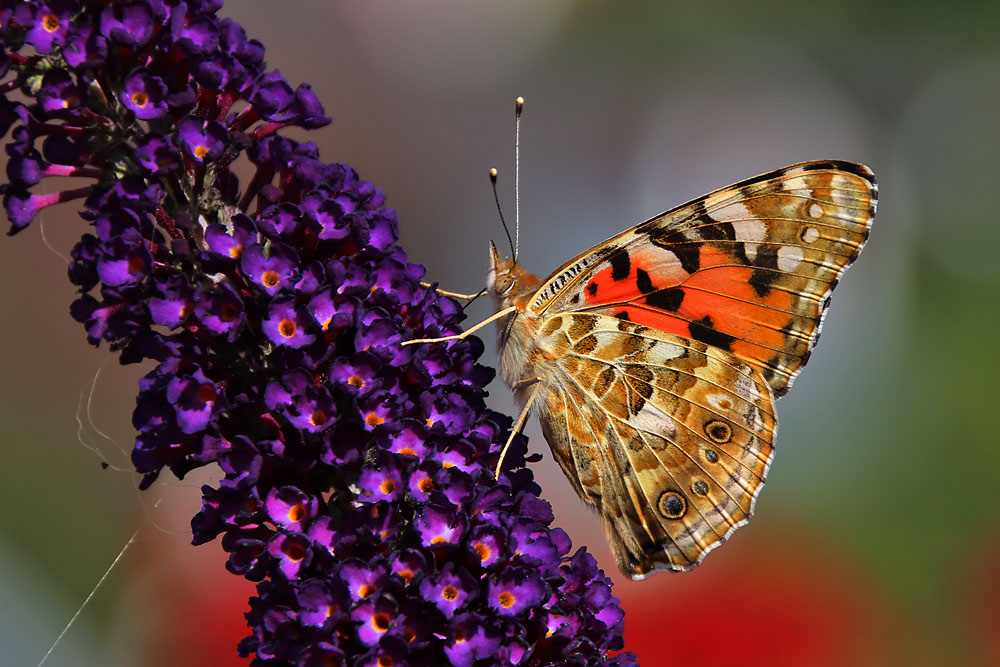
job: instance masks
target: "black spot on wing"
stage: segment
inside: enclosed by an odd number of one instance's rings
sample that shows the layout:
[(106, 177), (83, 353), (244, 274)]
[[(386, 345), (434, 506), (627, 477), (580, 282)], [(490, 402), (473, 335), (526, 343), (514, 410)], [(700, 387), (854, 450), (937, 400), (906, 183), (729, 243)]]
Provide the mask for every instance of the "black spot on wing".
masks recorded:
[(661, 231), (657, 233), (652, 233), (649, 240), (655, 245), (666, 249), (672, 252), (678, 257), (682, 267), (687, 273), (692, 274), (699, 270), (700, 264), (699, 243), (688, 239), (681, 231)]
[(613, 316), (624, 321), (631, 321), (629, 314), (626, 310), (621, 310)]
[(673, 287), (657, 291), (647, 296), (645, 300), (646, 304), (652, 307), (672, 312), (676, 312), (680, 307), (685, 295), (684, 289)]
[(777, 263), (777, 246), (760, 246), (752, 265), (755, 267), (748, 281), (758, 296), (763, 297), (767, 296), (775, 283), (779, 280), (781, 273)]
[(721, 240), (736, 241), (736, 236), (735, 229), (731, 222), (725, 221), (723, 222), (717, 221), (706, 215), (698, 220), (696, 226), (697, 230), (702, 237), (707, 240)]
[(630, 257), (627, 251), (623, 252), (619, 252), (611, 256), (610, 260), (612, 271), (611, 276), (613, 280), (618, 281), (626, 279), (630, 275), (631, 269)]
[(728, 351), (732, 351), (732, 344), (736, 337), (734, 337), (719, 331), (714, 328), (714, 323), (711, 316), (706, 316), (699, 320), (693, 321), (689, 324), (689, 328), (692, 338), (705, 343)]
[[(822, 170), (843, 170), (857, 173), (856, 166), (850, 163), (846, 163), (837, 161), (813, 161), (815, 162), (806, 163), (801, 165), (803, 171)], [(850, 166), (850, 169), (845, 169), (844, 166)]]
[(636, 284), (639, 290), (644, 294), (648, 294), (656, 289), (652, 284), (651, 280), (647, 272), (641, 268), (637, 268), (636, 273)]
[(589, 295), (595, 296), (598, 290), (598, 284), (592, 280), (587, 286), (586, 289)]

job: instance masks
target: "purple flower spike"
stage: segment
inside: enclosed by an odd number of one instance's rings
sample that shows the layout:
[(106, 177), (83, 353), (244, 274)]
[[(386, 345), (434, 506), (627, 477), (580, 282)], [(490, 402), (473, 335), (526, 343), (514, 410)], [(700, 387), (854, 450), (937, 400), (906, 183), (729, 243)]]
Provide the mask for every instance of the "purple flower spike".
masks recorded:
[[(76, 200), (84, 228), (70, 255), (69, 277), (80, 293), (69, 311), (93, 344), (107, 343), (123, 363), (148, 362), (131, 419), (138, 433), (131, 457), (145, 490), (167, 470), (178, 478), (216, 463), (224, 478), (202, 488), (202, 506), (191, 522), (194, 545), (217, 541), (228, 555), (227, 570), (258, 584), (246, 615), (250, 633), (235, 649), (255, 666), (550, 665), (632, 665), (635, 657), (621, 651), (623, 614), (594, 558), (557, 528), (525, 461), (525, 437), (515, 437), (498, 481), (493, 472), (513, 419), (487, 409), (483, 398), (495, 372), (477, 363), (485, 346), (475, 336), (451, 343), (403, 346), (404, 341), (459, 333), (462, 305), (421, 283), (426, 272), (397, 245), (399, 222), (382, 192), (346, 164), (322, 161), (318, 146), (282, 134), (289, 125), (309, 130), (330, 122), (312, 88), (265, 69), (265, 48), (231, 20), (216, 16), (222, 0), (29, 0), (0, 4), (0, 134), (7, 134), (7, 180), (0, 187), (13, 234), (25, 228), (48, 206)], [(48, 195), (46, 178), (79, 179), (81, 186)]]

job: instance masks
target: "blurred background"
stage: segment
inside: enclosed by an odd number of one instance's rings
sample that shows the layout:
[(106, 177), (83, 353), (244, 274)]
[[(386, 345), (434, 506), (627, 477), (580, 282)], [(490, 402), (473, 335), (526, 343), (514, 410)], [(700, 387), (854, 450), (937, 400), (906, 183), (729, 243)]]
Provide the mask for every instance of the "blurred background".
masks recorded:
[[(540, 275), (616, 232), (710, 190), (797, 161), (834, 157), (867, 163), (880, 179), (880, 209), (868, 247), (837, 290), (820, 346), (790, 394), (779, 402), (778, 452), (752, 522), (690, 574), (661, 574), (640, 583), (621, 581), (596, 518), (574, 497), (532, 421), (531, 448), (546, 455), (533, 469), (574, 545), (586, 544), (613, 578), (626, 611), (626, 643), (646, 665), (1000, 665), (1000, 438), (997, 434), (1000, 225), (997, 219), (1000, 141), (1000, 52), (998, 3), (604, 2), (572, 1), (273, 2), (244, 0), (222, 9), (267, 47), (268, 61), (292, 82), (310, 81), (335, 123), (309, 135), (328, 161), (347, 161), (385, 191), (399, 214), (402, 244), (444, 289), (473, 292), (483, 285), (489, 240), (503, 238), (486, 175), (491, 166), (500, 169), (500, 196), (509, 220), (513, 217), (513, 98), (526, 97), (521, 140), (521, 262)], [(127, 467), (136, 379), (144, 372), (87, 345), (82, 328), (66, 314), (73, 297), (63, 259), (84, 226), (71, 207), (49, 211), (29, 231), (0, 243), (0, 276), (5, 287), (0, 422), (0, 665), (34, 665), (133, 533), (136, 541), (49, 660), (48, 665), (244, 664), (232, 656), (250, 586), (224, 572), (219, 544), (189, 548), (188, 520), (198, 507), (198, 479), (166, 480), (140, 497)], [(491, 406), (510, 413), (511, 395), (498, 381), (491, 388)], [(488, 305), (476, 303), (466, 325), (488, 316)]]

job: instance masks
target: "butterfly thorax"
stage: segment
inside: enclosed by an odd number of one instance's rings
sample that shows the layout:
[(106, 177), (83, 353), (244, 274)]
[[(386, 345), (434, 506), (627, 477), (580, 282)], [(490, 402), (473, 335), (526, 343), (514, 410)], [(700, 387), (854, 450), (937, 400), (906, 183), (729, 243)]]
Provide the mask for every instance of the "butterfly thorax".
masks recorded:
[(487, 279), (487, 288), (493, 299), (497, 313), (513, 306), (517, 310), (497, 321), (497, 347), (500, 358), (500, 374), (505, 383), (515, 391), (517, 398), (521, 402), (529, 381), (537, 377), (542, 370), (540, 352), (534, 343), (537, 338), (537, 331), (543, 317), (527, 307), (531, 298), (542, 282), (539, 277), (526, 271), (512, 259), (500, 256), (492, 242), (490, 270)]

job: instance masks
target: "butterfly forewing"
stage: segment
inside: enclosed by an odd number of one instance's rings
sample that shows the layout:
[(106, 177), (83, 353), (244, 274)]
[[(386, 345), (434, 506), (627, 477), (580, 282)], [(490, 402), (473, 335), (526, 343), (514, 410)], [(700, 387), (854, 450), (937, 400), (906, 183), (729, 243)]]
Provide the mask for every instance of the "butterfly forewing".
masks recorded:
[(813, 349), (832, 289), (864, 245), (875, 211), (877, 190), (872, 172), (860, 164), (824, 160), (796, 165), (727, 187), (651, 219), (611, 239), (565, 264), (545, 280), (528, 306), (539, 313), (577, 311), (613, 315), (730, 351), (760, 369), (778, 397), (785, 393)]
[(635, 579), (660, 569), (690, 569), (748, 519), (772, 457), (775, 422), (770, 389), (759, 373), (730, 353), (637, 324), (605, 316), (569, 312), (544, 319), (536, 348), (555, 361), (543, 383), (539, 413), (547, 442), (578, 494), (598, 509), (620, 566)]

